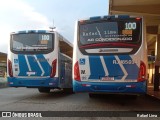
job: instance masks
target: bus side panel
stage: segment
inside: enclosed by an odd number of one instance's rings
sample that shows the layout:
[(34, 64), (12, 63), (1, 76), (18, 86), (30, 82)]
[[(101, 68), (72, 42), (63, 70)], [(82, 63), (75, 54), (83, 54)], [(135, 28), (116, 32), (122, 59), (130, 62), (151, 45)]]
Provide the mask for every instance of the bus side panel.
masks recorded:
[(72, 88), (72, 61), (63, 55), (61, 53), (60, 58), (60, 70), (61, 68), (60, 73), (60, 84), (61, 88)]

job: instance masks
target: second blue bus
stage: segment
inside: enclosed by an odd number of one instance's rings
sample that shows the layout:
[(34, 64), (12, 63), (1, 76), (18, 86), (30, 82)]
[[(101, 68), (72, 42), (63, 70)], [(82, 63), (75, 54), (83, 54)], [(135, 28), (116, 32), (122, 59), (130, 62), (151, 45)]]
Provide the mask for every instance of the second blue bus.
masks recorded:
[(19, 87), (38, 88), (39, 92), (50, 92), (51, 89), (56, 89), (54, 88), (63, 89), (66, 91), (72, 91), (72, 73), (71, 75), (72, 67), (72, 55), (73, 47), (71, 43), (62, 36), (56, 31), (36, 30), (29, 30), (27, 31), (23, 31), (15, 32), (11, 33), (10, 38), (10, 43), (8, 53), (8, 82), (10, 87)]

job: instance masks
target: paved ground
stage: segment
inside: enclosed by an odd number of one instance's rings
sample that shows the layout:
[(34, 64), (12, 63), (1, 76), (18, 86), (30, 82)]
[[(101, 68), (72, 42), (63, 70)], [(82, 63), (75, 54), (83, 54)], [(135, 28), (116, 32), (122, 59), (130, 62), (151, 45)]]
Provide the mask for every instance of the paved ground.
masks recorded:
[(147, 94), (148, 96), (158, 100), (160, 101), (160, 88), (159, 86), (159, 91), (154, 91), (154, 87), (152, 86), (148, 86)]
[[(11, 88), (7, 86), (7, 80), (2, 78), (0, 78), (0, 111), (87, 111), (119, 111), (130, 111), (134, 112), (139, 111), (160, 111), (160, 103), (157, 98), (159, 98), (160, 96), (159, 92), (154, 92), (151, 87), (149, 87), (147, 96), (141, 96), (136, 99), (132, 99), (132, 98), (127, 96), (113, 95), (100, 95), (95, 98), (89, 98), (87, 93), (66, 94), (62, 91), (53, 91), (49, 94), (43, 94), (39, 93), (37, 89), (19, 88)], [(99, 120), (114, 119), (118, 119), (119, 120), (124, 119), (128, 120), (128, 118), (129, 117), (116, 117), (112, 118), (100, 117), (92, 118), (94, 117), (83, 117), (83, 119)], [(68, 120), (69, 119), (74, 119), (79, 120), (82, 118), (68, 117), (56, 117), (55, 119), (64, 119)], [(48, 117), (44, 119), (52, 119), (54, 119), (49, 117)], [(158, 119), (156, 118), (148, 118), (151, 119)], [(135, 118), (131, 117), (133, 118), (129, 118), (134, 120)], [(17, 120), (17, 117), (13, 119)], [(0, 118), (0, 120), (3, 119), (5, 118)], [(40, 119), (42, 118), (38, 118), (38, 120)], [(157, 99), (152, 99), (155, 98)], [(140, 119), (142, 118), (137, 118)]]
[[(55, 91), (49, 94), (43, 94), (39, 93), (37, 89), (17, 88), (11, 88), (10, 87), (6, 88), (0, 89), (0, 111), (87, 111), (135, 111), (160, 111), (160, 102), (156, 100), (149, 98), (146, 96), (142, 96), (138, 97), (135, 101), (127, 96), (119, 96), (105, 95), (101, 95), (96, 98), (93, 99), (89, 98), (87, 93), (70, 94), (66, 94), (62, 91)], [(94, 120), (91, 116), (86, 119), (90, 119)], [(81, 118), (74, 118), (79, 120)], [(120, 118), (116, 118), (120, 120), (122, 119)], [(51, 118), (46, 118), (49, 119)], [(98, 119), (100, 118), (95, 118)]]

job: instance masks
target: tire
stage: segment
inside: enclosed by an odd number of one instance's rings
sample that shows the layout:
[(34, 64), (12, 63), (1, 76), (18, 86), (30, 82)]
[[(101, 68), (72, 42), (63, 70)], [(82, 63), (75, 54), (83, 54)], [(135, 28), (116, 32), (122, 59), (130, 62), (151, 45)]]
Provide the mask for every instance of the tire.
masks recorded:
[(38, 88), (39, 92), (42, 93), (50, 93), (50, 88), (46, 88), (42, 87), (43, 88)]
[(73, 93), (73, 88), (63, 88), (63, 91), (66, 93), (73, 94), (74, 92)]

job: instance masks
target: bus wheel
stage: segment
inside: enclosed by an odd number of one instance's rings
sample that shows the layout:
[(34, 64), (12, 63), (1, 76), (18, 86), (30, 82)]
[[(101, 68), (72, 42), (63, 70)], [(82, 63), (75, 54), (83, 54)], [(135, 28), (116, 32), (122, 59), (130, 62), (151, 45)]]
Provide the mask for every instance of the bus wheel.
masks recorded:
[(90, 99), (91, 98), (95, 98), (97, 95), (98, 94), (90, 93), (89, 94)]
[(42, 93), (49, 93), (50, 92), (50, 88), (38, 88), (39, 92)]
[(66, 93), (72, 93), (70, 94), (74, 93), (72, 88), (63, 88), (63, 91)]

